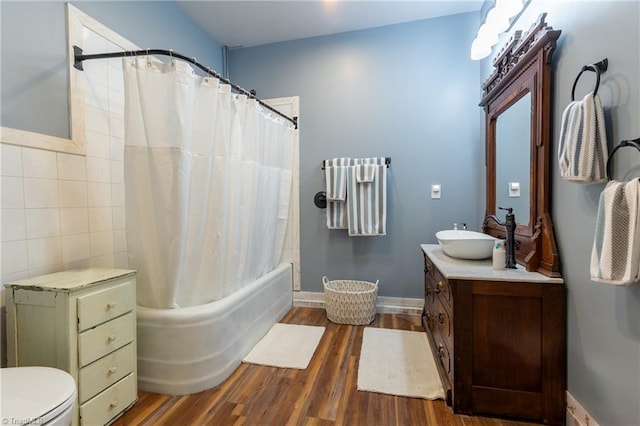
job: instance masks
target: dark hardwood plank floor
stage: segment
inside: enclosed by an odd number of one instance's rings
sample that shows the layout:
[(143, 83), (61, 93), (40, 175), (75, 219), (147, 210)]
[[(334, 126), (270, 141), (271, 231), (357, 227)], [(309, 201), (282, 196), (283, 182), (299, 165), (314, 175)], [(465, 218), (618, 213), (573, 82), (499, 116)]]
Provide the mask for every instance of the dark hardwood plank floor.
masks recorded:
[[(139, 391), (139, 401), (123, 416), (116, 421), (115, 425), (344, 425), (354, 426), (365, 425), (444, 425), (515, 426), (532, 424), (489, 418), (454, 415), (442, 400), (431, 401), (359, 391), (356, 388), (358, 361), (364, 327), (334, 324), (328, 321), (324, 309), (294, 308), (283, 318), (282, 323), (325, 326), (326, 330), (307, 370), (282, 369), (242, 363), (227, 380), (215, 388), (192, 395), (170, 396)], [(379, 314), (370, 326), (417, 331), (424, 331), (418, 316)]]

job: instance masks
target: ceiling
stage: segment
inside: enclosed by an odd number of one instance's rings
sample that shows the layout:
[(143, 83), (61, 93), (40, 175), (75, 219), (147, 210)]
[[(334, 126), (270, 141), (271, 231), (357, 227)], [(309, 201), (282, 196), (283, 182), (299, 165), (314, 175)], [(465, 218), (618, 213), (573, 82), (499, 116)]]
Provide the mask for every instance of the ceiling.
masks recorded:
[(467, 12), (480, 10), (483, 0), (414, 0), (410, 1), (398, 0), (325, 0), (252, 1), (238, 0), (232, 1), (210, 0), (208, 1), (177, 1), (180, 7), (200, 26), (222, 45), (232, 47), (244, 47), (338, 33)]

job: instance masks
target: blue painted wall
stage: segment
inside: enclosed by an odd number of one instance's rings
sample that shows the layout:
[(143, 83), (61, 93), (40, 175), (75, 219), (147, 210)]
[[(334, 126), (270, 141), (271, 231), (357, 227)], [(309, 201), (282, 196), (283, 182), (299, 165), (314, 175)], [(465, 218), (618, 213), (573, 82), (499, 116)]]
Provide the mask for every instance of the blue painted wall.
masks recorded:
[[(69, 138), (69, 116), (65, 3), (61, 1), (49, 1), (27, 2), (2, 0), (0, 4), (1, 24), (1, 49), (0, 53), (1, 71), (1, 113), (0, 120), (3, 126), (16, 128), (65, 138)], [(197, 57), (199, 61), (222, 72), (222, 57), (221, 46), (191, 20), (175, 2), (159, 1), (79, 1), (72, 4), (111, 29), (143, 48), (173, 49), (186, 55)]]
[[(300, 95), (300, 112), (301, 286), (303, 291), (322, 291), (322, 275), (333, 279), (380, 280), (380, 296), (423, 297), (422, 255), (419, 247), (420, 243), (435, 243), (435, 231), (453, 226), (453, 222), (465, 222), (477, 230), (483, 214), (484, 194), (479, 192), (478, 169), (482, 166), (477, 162), (482, 139), (479, 128), (480, 64), (469, 59), (469, 48), (480, 15), (472, 13), (395, 25), (379, 28), (273, 44), (231, 51), (229, 61), (230, 79), (246, 88), (255, 88), (261, 98)], [(345, 230), (327, 230), (324, 211), (314, 207), (313, 194), (324, 189), (324, 177), (321, 167), (323, 159), (343, 156), (352, 157), (386, 156), (392, 158), (388, 179), (388, 235), (381, 237), (348, 237)], [(430, 184), (442, 185), (442, 200), (430, 200)]]

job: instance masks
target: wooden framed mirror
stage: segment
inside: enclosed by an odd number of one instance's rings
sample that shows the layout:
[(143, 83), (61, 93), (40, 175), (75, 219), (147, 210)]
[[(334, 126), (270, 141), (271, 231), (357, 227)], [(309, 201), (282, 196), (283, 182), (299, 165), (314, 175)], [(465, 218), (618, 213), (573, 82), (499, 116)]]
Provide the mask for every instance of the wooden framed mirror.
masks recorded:
[[(546, 25), (546, 14), (542, 14), (527, 33), (517, 31), (493, 61), (494, 70), (482, 86), (483, 97), (479, 105), (485, 108), (486, 124), (486, 215), (502, 216), (497, 207), (512, 207), (516, 216), (516, 260), (529, 271), (537, 271), (549, 277), (560, 277), (560, 261), (549, 211), (549, 175), (551, 144), (551, 59), (561, 32)], [(506, 238), (505, 228), (489, 221), (483, 228), (484, 232), (495, 237)]]

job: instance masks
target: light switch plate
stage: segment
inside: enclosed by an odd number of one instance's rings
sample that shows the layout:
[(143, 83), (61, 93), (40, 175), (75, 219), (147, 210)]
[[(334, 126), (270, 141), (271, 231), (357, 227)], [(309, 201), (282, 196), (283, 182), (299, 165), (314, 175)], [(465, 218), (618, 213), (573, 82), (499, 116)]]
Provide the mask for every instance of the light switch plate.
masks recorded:
[(437, 184), (433, 184), (435, 185), (431, 185), (431, 199), (440, 199), (441, 197), (441, 185)]
[(520, 183), (518, 182), (509, 182), (508, 186), (509, 196), (511, 198), (521, 197), (520, 196)]

